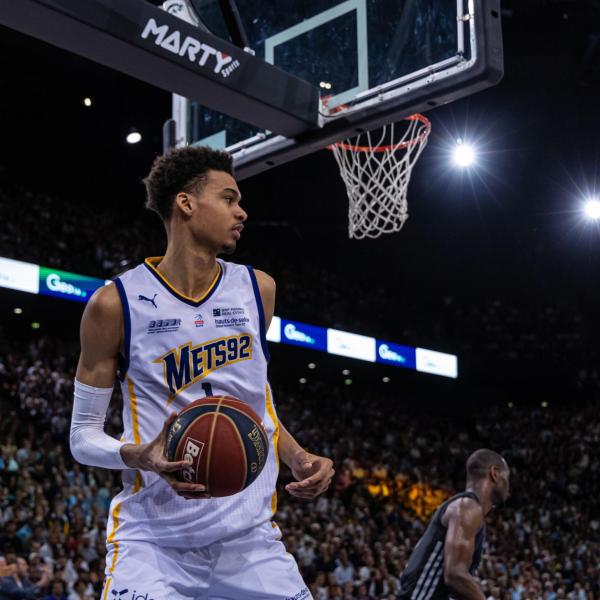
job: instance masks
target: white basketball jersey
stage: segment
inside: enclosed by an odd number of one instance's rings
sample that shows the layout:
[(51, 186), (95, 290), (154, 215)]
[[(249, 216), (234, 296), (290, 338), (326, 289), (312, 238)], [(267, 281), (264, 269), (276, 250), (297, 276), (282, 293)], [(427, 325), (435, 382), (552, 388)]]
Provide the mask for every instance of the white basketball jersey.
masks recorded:
[(217, 275), (204, 295), (196, 299), (184, 296), (175, 290), (156, 268), (162, 257), (149, 259), (115, 280), (123, 306), (125, 330), (125, 361), (119, 374), (123, 395), (124, 440), (131, 443), (147, 443), (158, 435), (168, 415), (181, 409), (194, 400), (210, 395), (230, 395), (247, 402), (261, 418), (270, 442), (266, 465), (256, 481), (240, 493), (229, 497), (204, 500), (187, 500), (178, 496), (164, 480), (153, 472), (123, 471), (124, 490), (112, 500), (108, 529), (108, 543), (123, 540), (144, 540), (172, 547), (200, 547), (270, 520), (276, 506), (275, 486), (278, 473), (277, 445), (279, 426), (267, 379), (268, 354), (263, 307), (254, 272), (251, 268), (219, 260)]

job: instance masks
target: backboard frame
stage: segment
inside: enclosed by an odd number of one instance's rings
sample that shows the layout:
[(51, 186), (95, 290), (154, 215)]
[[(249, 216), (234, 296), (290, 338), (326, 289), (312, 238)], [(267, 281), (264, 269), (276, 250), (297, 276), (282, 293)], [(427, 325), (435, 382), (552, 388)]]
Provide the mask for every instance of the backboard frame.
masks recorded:
[[(383, 124), (398, 121), (416, 112), (424, 112), (475, 93), (499, 83), (504, 73), (500, 4), (500, 0), (456, 0), (457, 14), (457, 50), (455, 56), (384, 84), (368, 89), (353, 89), (331, 99), (327, 108), (335, 108), (344, 103), (354, 94), (355, 102), (346, 110), (329, 112), (321, 104), (318, 126), (292, 137), (275, 135), (270, 132), (260, 133), (224, 148), (233, 155), (237, 179), (243, 179), (321, 149), (332, 143), (378, 127)], [(317, 17), (313, 17), (265, 39), (265, 62), (274, 62), (274, 49), (278, 44), (290, 39), (315, 26)], [(361, 17), (364, 12), (365, 0), (347, 0), (318, 15), (320, 23), (354, 9), (357, 15), (357, 42), (359, 49), (362, 32)], [(173, 97), (173, 116), (177, 124), (176, 145), (182, 145), (195, 142), (187, 139), (187, 111), (185, 98)], [(360, 51), (358, 60), (365, 59), (358, 69), (358, 88), (368, 87), (365, 77), (366, 52)]]

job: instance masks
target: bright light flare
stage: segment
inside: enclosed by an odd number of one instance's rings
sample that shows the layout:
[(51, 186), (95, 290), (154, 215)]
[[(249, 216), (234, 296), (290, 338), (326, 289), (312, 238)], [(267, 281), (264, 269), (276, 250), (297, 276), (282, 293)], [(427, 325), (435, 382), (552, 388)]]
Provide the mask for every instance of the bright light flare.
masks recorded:
[(142, 138), (141, 134), (139, 132), (135, 131), (130, 133), (129, 133), (126, 138), (127, 143), (131, 144), (135, 144), (140, 142)]
[(600, 220), (600, 199), (593, 198), (586, 201), (584, 205), (584, 212), (587, 218), (594, 221)]
[(463, 168), (471, 166), (475, 161), (476, 156), (475, 149), (470, 145), (459, 139), (454, 149), (453, 153), (453, 157), (454, 163), (458, 166)]

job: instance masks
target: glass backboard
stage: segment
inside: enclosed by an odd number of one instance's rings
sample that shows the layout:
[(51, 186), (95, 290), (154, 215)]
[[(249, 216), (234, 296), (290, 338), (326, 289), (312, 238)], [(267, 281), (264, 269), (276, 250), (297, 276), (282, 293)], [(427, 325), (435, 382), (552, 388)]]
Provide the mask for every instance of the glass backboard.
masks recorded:
[[(500, 79), (502, 73), (499, 10), (497, 1), (475, 0), (344, 0), (237, 0), (240, 18), (248, 40), (249, 50), (261, 59), (307, 81), (319, 89), (321, 101), (319, 130), (332, 132), (327, 139), (318, 132), (306, 143), (323, 147), (332, 140), (347, 136), (348, 123), (358, 131), (411, 114), (422, 98), (431, 107), (438, 103), (434, 93), (447, 94), (470, 70), (474, 70), (486, 46), (484, 37), (496, 37), (499, 48), (499, 62), (485, 87)], [(290, 141), (175, 95), (173, 109), (177, 144), (199, 144), (228, 149), (238, 159), (254, 154), (269, 157), (277, 147), (290, 147)], [(163, 5), (163, 9), (207, 28), (215, 35), (229, 40), (229, 34), (218, 0), (170, 0)], [(497, 32), (490, 30), (497, 20)]]

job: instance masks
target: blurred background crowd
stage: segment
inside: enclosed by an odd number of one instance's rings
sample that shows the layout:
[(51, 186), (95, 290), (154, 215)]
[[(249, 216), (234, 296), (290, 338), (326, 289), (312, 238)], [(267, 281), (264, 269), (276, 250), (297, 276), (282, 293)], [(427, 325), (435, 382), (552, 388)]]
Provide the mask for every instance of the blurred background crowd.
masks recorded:
[[(334, 459), (337, 470), (335, 485), (314, 503), (295, 501), (282, 488), (290, 476), (284, 469), (280, 483), (279, 506), (275, 519), (281, 528), (289, 551), (294, 554), (316, 600), (391, 599), (397, 595), (400, 572), (433, 511), (441, 502), (464, 486), (464, 463), (469, 453), (479, 447), (491, 447), (502, 453), (511, 465), (513, 494), (507, 505), (490, 518), (483, 562), (479, 574), (486, 597), (505, 600), (556, 599), (584, 600), (600, 597), (600, 515), (597, 498), (600, 491), (600, 424), (597, 419), (598, 402), (590, 399), (575, 406), (482, 405), (480, 409), (454, 416), (398, 397), (323, 381), (316, 375), (307, 384), (292, 384), (275, 371), (273, 380), (279, 415), (303, 446)], [(106, 523), (110, 499), (120, 488), (119, 473), (77, 465), (69, 455), (68, 435), (76, 346), (41, 337), (28, 343), (4, 343), (0, 359), (2, 421), (0, 427), (0, 543), (3, 564), (15, 565), (16, 573), (0, 581), (0, 598), (89, 600), (99, 598), (104, 572)], [(121, 429), (118, 391), (106, 427), (115, 435)], [(15, 581), (20, 582), (20, 595), (9, 595)]]
[[(489, 521), (480, 578), (486, 600), (600, 600), (600, 409), (599, 228), (580, 214), (585, 198), (598, 195), (598, 109), (600, 0), (502, 0), (506, 76), (500, 86), (432, 111), (433, 134), (410, 182), (409, 220), (400, 234), (357, 243), (345, 239), (347, 204), (333, 158), (325, 150), (239, 183), (250, 218), (233, 260), (268, 271), (277, 281), (276, 315), (459, 355), (459, 378), (452, 380), (273, 344), (270, 374), (281, 419), (305, 447), (334, 458), (337, 475), (328, 493), (312, 503), (299, 502), (283, 491), (290, 474), (282, 469), (276, 520), (316, 600), (392, 600), (398, 595), (399, 575), (434, 509), (464, 485), (464, 460), (474, 449), (487, 446), (503, 454), (512, 468), (512, 498)], [(141, 180), (161, 146), (161, 125), (171, 112), (171, 94), (0, 27), (1, 111), (6, 150), (0, 163), (0, 256), (99, 278), (109, 278), (164, 250), (165, 234), (158, 218), (144, 210)], [(79, 319), (84, 304), (1, 289), (0, 303), (0, 600), (101, 600), (109, 500), (121, 488), (120, 473), (78, 466), (69, 453), (68, 438)], [(448, 147), (459, 137), (477, 142), (480, 162), (468, 172), (450, 164)], [(116, 389), (106, 430), (117, 437), (121, 430), (120, 393)], [(122, 142), (132, 126), (144, 133), (136, 147)]]
[[(276, 313), (294, 320), (352, 331), (405, 344), (438, 349), (472, 357), (473, 372), (489, 364), (498, 365), (496, 372), (506, 373), (505, 364), (518, 381), (533, 369), (551, 371), (556, 386), (566, 383), (570, 387), (600, 389), (600, 351), (594, 341), (600, 333), (594, 318), (596, 307), (585, 298), (548, 292), (543, 272), (548, 266), (544, 257), (527, 271), (527, 295), (519, 286), (515, 293), (503, 279), (493, 294), (481, 295), (477, 288), (488, 289), (489, 282), (450, 280), (432, 293), (426, 280), (422, 289), (411, 287), (410, 294), (389, 292), (390, 285), (404, 288), (396, 279), (416, 268), (408, 260), (393, 264), (377, 260), (362, 277), (352, 270), (352, 262), (340, 258), (331, 247), (317, 247), (310, 241), (302, 240), (284, 224), (249, 221), (250, 227), (232, 260), (259, 268), (274, 276), (278, 286)], [(159, 256), (164, 250), (166, 240), (163, 226), (156, 216), (138, 207), (120, 206), (117, 219), (113, 205), (77, 204), (73, 198), (33, 191), (10, 181), (0, 168), (0, 255), (99, 278), (110, 278), (142, 262), (146, 256)]]
[[(316, 600), (392, 600), (398, 593), (400, 572), (436, 507), (464, 486), (464, 462), (471, 451), (486, 446), (503, 453), (513, 470), (513, 495), (507, 506), (491, 517), (480, 576), (487, 600), (589, 600), (600, 597), (600, 425), (596, 417), (600, 401), (600, 372), (595, 321), (590, 319), (586, 303), (542, 293), (527, 300), (508, 292), (500, 298), (464, 294), (464, 280), (433, 293), (426, 287), (406, 295), (385, 291), (394, 282), (373, 275), (369, 284), (319, 258), (323, 250), (307, 242), (298, 258), (298, 244), (277, 240), (278, 253), (265, 240), (269, 225), (257, 223), (257, 233), (232, 257), (236, 262), (252, 264), (274, 275), (278, 283), (277, 314), (296, 320), (358, 332), (410, 344), (434, 347), (459, 354), (461, 378), (451, 389), (408, 376), (396, 386), (372, 385), (368, 378), (333, 378), (324, 358), (299, 380), (292, 366), (309, 361), (305, 350), (276, 351), (271, 375), (281, 419), (304, 447), (334, 459), (337, 475), (331, 490), (312, 504), (294, 500), (282, 490), (290, 475), (282, 471), (276, 520)], [(59, 301), (65, 312), (47, 315), (58, 335), (42, 331), (0, 330), (0, 571), (0, 599), (99, 600), (103, 582), (107, 514), (111, 498), (120, 488), (120, 473), (80, 466), (72, 460), (68, 446), (72, 385), (78, 350), (76, 324), (82, 305)], [(145, 211), (125, 208), (116, 221), (113, 207), (93, 207), (11, 184), (0, 174), (0, 255), (107, 279), (164, 249), (164, 234), (157, 219)], [(106, 429), (116, 437), (121, 432), (121, 395), (116, 389)]]

